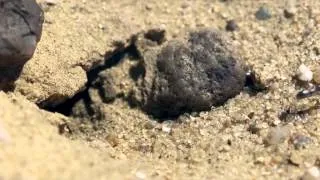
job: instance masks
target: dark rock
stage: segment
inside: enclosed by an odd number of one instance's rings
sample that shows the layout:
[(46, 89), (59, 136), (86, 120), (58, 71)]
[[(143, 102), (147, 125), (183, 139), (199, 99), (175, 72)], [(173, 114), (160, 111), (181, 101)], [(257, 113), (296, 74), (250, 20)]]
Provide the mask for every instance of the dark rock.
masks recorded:
[(144, 110), (148, 113), (161, 118), (178, 116), (186, 112), (190, 112), (208, 110), (213, 106), (220, 105), (236, 95), (243, 89), (245, 82), (245, 71), (240, 58), (234, 52), (231, 45), (225, 37), (217, 31), (213, 30), (204, 30), (191, 33), (186, 41), (170, 41), (159, 50), (159, 53), (145, 53), (144, 60), (146, 67), (146, 74), (142, 85), (142, 105)]
[(293, 18), (295, 14), (295, 12), (294, 11), (289, 9), (285, 9), (284, 12), (284, 16), (289, 19), (289, 18)]
[(0, 67), (0, 90), (7, 91), (12, 91), (14, 88), (14, 80), (18, 78), (21, 72), (23, 67), (21, 66), (17, 66), (15, 67)]
[(1, 16), (0, 23), (0, 66), (4, 67), (11, 66), (20, 66), (24, 64), (27, 60), (31, 58), (33, 54), (36, 47), (36, 43), (40, 40), (41, 34), (42, 29), (43, 17), (42, 11), (38, 5), (34, 0), (0, 0), (0, 12)]
[(40, 39), (41, 35), (43, 19), (43, 15), (42, 11), (38, 5), (34, 0), (0, 0), (0, 64), (0, 68), (4, 69), (13, 68), (19, 74), (13, 75), (11, 74), (1, 73), (0, 80), (2, 84), (2, 82), (12, 78), (15, 79), (19, 76), (20, 71), (24, 64), (32, 57), (36, 47), (37, 43)]
[(235, 31), (239, 29), (239, 28), (235, 20), (229, 20), (228, 22), (227, 20), (226, 30), (229, 31)]
[(271, 18), (271, 14), (270, 10), (266, 7), (262, 6), (264, 7), (260, 7), (258, 11), (257, 11), (255, 15), (258, 20), (267, 20)]

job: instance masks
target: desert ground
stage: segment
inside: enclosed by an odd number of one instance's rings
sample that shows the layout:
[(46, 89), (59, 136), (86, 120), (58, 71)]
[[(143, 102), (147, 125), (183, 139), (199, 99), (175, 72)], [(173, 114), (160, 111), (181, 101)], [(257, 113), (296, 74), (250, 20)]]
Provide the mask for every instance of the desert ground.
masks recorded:
[[(57, 0), (53, 1), (39, 0), (45, 18), (41, 40), (32, 59), (26, 64), (20, 77), (15, 83), (15, 89), (10, 92), (0, 92), (0, 179), (20, 180), (57, 179), (84, 179), (240, 179), (320, 179), (319, 171), (320, 165), (320, 130), (319, 95), (315, 94), (305, 98), (297, 98), (298, 92), (305, 87), (300, 86), (295, 77), (298, 68), (302, 63), (313, 71), (315, 80), (319, 78), (320, 42), (320, 1), (314, 0), (295, 1), (291, 0), (173, 0)], [(90, 80), (88, 73), (131, 45), (130, 39), (138, 33), (145, 32), (155, 28), (165, 29), (166, 41), (178, 38), (187, 31), (205, 28), (215, 28), (232, 39), (232, 43), (244, 62), (254, 71), (257, 78), (264, 88), (254, 93), (246, 88), (237, 95), (221, 105), (199, 113), (185, 113), (176, 118), (168, 118), (161, 121), (147, 114), (138, 107), (133, 107), (122, 98), (116, 98), (113, 102), (99, 104), (100, 117), (78, 118), (66, 113), (62, 108), (70, 108), (66, 102), (85, 91)], [(234, 20), (238, 27), (235, 31), (226, 31), (226, 25), (229, 20)], [(262, 7), (266, 7), (268, 18), (257, 18), (257, 11)], [(126, 75), (118, 71), (118, 79), (125, 81)], [(122, 61), (127, 62), (130, 57), (124, 56)], [(109, 70), (121, 65), (114, 64)]]

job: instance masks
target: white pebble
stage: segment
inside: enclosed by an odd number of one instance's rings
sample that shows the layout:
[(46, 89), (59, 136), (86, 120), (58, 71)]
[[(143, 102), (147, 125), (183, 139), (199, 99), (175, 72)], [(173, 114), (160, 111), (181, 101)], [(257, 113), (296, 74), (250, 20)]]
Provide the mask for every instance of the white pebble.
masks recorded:
[(299, 80), (308, 82), (312, 80), (313, 78), (313, 73), (308, 67), (303, 64), (301, 64), (298, 69), (297, 75)]
[(9, 134), (1, 124), (0, 125), (0, 142), (6, 143), (10, 143), (11, 139), (10, 135)]
[(171, 127), (170, 127), (167, 125), (163, 125), (162, 127), (162, 131), (169, 134), (171, 131)]
[(320, 178), (320, 172), (318, 168), (316, 167), (312, 167), (308, 169), (301, 178), (303, 180), (319, 180)]
[(142, 180), (146, 179), (147, 175), (146, 177), (146, 174), (140, 171), (137, 171), (135, 175), (136, 175), (136, 177), (140, 180)]

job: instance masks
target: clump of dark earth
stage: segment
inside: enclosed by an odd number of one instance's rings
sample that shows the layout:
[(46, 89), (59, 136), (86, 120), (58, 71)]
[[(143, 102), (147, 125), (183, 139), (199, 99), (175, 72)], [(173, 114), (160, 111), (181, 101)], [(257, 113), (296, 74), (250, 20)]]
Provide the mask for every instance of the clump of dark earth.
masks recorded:
[(165, 41), (165, 32), (160, 29), (152, 30), (136, 35), (132, 37), (130, 49), (123, 51), (121, 55), (117, 55), (117, 62), (114, 66), (102, 69), (96, 74), (96, 78), (90, 82), (84, 96), (73, 101), (71, 112), (72, 115), (78, 117), (89, 117), (96, 113), (100, 118), (103, 104), (111, 102), (118, 98), (121, 98), (129, 103), (132, 107), (138, 107), (148, 114), (160, 119), (162, 118), (177, 117), (182, 114), (210, 110), (212, 106), (219, 106), (238, 94), (243, 90), (246, 80), (246, 76), (245, 67), (227, 37), (219, 31), (212, 29), (205, 29), (188, 33), (185, 37), (169, 41)]
[(138, 41), (138, 49), (145, 52), (142, 59), (147, 73), (139, 84), (139, 88), (141, 93), (141, 105), (143, 110), (156, 117), (174, 117), (186, 112), (193, 112), (209, 110), (213, 106), (217, 106), (223, 104), (230, 98), (238, 94), (244, 88), (246, 74), (241, 60), (226, 37), (220, 32), (211, 29), (199, 30), (201, 31), (192, 32), (186, 37), (180, 40), (173, 40), (168, 42), (160, 48), (149, 48), (149, 50), (145, 50), (145, 42), (140, 49)]
[(43, 13), (37, 3), (33, 0), (0, 0), (0, 68), (0, 89), (4, 90), (11, 86), (13, 81), (18, 77), (24, 65), (33, 55), (36, 48), (37, 43), (40, 39), (42, 30), (43, 17)]
[(235, 20), (229, 20), (228, 22), (227, 20), (226, 29), (228, 31), (235, 31), (239, 29), (239, 28)]
[(263, 6), (261, 7), (260, 7), (258, 11), (255, 13), (255, 17), (259, 20), (267, 20), (271, 18), (271, 13), (269, 9), (267, 7)]

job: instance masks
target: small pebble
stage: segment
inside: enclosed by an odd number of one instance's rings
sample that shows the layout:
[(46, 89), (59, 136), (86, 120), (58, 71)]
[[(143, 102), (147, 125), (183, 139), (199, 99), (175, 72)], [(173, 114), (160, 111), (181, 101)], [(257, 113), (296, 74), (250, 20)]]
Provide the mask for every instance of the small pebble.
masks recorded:
[(235, 31), (239, 29), (239, 28), (235, 20), (229, 20), (228, 22), (227, 20), (226, 30), (229, 31)]
[(284, 16), (289, 19), (289, 18), (293, 18), (297, 11), (296, 6), (295, 8), (296, 2), (296, 0), (288, 0), (286, 6), (284, 10)]
[(302, 81), (308, 82), (312, 80), (313, 78), (313, 72), (309, 69), (311, 68), (309, 68), (303, 64), (301, 64), (298, 69), (297, 74), (298, 79)]
[(57, 4), (58, 2), (58, 0), (45, 0), (46, 5), (53, 6)]
[(320, 178), (320, 172), (318, 168), (314, 166), (314, 167), (309, 168), (304, 174), (301, 178), (301, 180), (319, 180)]
[(157, 124), (156, 123), (155, 121), (147, 121), (144, 126), (144, 128), (149, 129), (149, 130), (155, 128)]
[(140, 171), (137, 171), (135, 175), (136, 177), (137, 178), (139, 179), (137, 180), (143, 180), (147, 178), (146, 174)]
[(185, 2), (183, 3), (182, 3), (181, 7), (182, 9), (186, 9), (186, 8), (190, 7), (190, 3)]
[(162, 127), (162, 131), (169, 134), (171, 132), (171, 128), (170, 125), (166, 124), (163, 124)]
[(254, 124), (250, 124), (248, 128), (248, 131), (253, 134), (258, 134), (261, 129), (258, 127), (256, 123), (252, 123)]
[(318, 85), (320, 84), (320, 68), (316, 68), (314, 71), (313, 76), (313, 82)]
[(294, 17), (296, 11), (295, 8), (287, 8), (289, 9), (285, 9), (284, 12), (284, 16), (289, 19)]
[(98, 24), (98, 28), (102, 30), (106, 29), (104, 28), (106, 27), (102, 24)]
[(267, 20), (271, 18), (271, 14), (270, 10), (266, 7), (262, 6), (264, 7), (260, 7), (259, 9), (255, 14), (256, 18), (259, 20)]
[(308, 137), (303, 135), (297, 135), (292, 138), (292, 142), (295, 148), (297, 149), (306, 148), (306, 146), (312, 142), (311, 138)]
[(0, 142), (6, 143), (10, 143), (11, 139), (10, 135), (8, 133), (2, 125), (0, 123)]
[(298, 153), (294, 152), (293, 152), (290, 157), (289, 162), (294, 165), (298, 166), (303, 163), (304, 160), (303, 159)]
[(149, 4), (148, 4), (145, 6), (146, 10), (151, 11), (152, 10), (152, 6)]
[(316, 86), (311, 83), (308, 83), (308, 88), (306, 89), (302, 89), (304, 90), (299, 91), (296, 97), (299, 99), (301, 99), (309, 97), (314, 95), (318, 93), (319, 91), (320, 93), (320, 86)]
[(266, 160), (266, 158), (262, 156), (258, 157), (257, 157), (255, 161), (255, 163), (262, 164), (264, 164)]
[(267, 137), (265, 139), (265, 143), (268, 145), (275, 145), (283, 143), (286, 140), (290, 133), (290, 130), (286, 127), (278, 127), (271, 128), (269, 132)]

